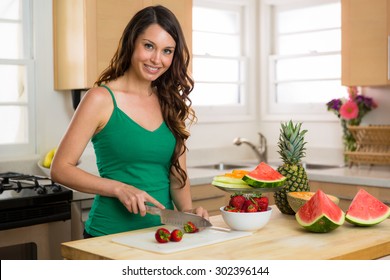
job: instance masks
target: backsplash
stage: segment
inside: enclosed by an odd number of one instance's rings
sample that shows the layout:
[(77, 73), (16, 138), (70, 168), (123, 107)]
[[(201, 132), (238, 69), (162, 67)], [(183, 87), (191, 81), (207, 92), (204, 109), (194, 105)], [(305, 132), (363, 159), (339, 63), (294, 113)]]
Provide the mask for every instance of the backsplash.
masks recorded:
[(390, 125), (390, 87), (365, 87), (361, 89), (364, 95), (372, 97), (378, 105), (378, 107), (372, 111), (367, 114), (362, 120), (362, 124), (381, 124)]

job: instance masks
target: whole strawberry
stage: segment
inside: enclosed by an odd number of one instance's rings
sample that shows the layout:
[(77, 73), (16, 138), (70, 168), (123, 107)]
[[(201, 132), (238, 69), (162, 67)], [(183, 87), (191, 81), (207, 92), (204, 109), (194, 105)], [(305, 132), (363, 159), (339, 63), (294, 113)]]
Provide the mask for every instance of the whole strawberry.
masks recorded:
[(258, 211), (262, 212), (263, 211), (267, 211), (267, 210), (269, 203), (268, 197), (260, 196), (256, 196), (258, 197), (253, 197), (253, 199), (256, 203), (258, 206)]
[(237, 209), (242, 209), (244, 204), (246, 200), (246, 198), (241, 194), (232, 194), (229, 201), (229, 205)]
[(181, 241), (183, 237), (183, 232), (179, 229), (175, 229), (171, 232), (170, 241), (177, 242)]
[(230, 212), (239, 212), (242, 210), (240, 209), (239, 209), (233, 206), (228, 205), (224, 207), (224, 210)]
[(254, 198), (250, 198), (246, 200), (244, 204), (242, 209), (244, 213), (245, 212), (258, 212), (258, 206), (254, 200), (252, 199)]
[(194, 233), (199, 231), (199, 229), (190, 221), (188, 221), (184, 226), (184, 232), (189, 233)]
[(170, 241), (171, 235), (170, 231), (164, 228), (158, 228), (155, 233), (155, 239), (160, 243), (168, 243), (166, 242)]

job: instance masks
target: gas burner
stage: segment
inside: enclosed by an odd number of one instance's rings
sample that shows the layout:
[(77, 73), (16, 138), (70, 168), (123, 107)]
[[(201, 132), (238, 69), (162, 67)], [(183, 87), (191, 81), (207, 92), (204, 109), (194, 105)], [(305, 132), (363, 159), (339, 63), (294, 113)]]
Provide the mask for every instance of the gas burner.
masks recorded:
[(0, 173), (0, 194), (8, 190), (12, 190), (18, 193), (22, 191), (22, 189), (30, 189), (35, 190), (38, 195), (42, 195), (48, 193), (49, 191), (54, 193), (63, 191), (62, 190), (61, 186), (54, 182), (49, 178), (44, 176), (32, 175), (25, 175), (20, 173), (10, 172), (5, 173)]
[(30, 175), (14, 172), (8, 172), (4, 173), (0, 173), (0, 230), (30, 225), (45, 222), (64, 220), (69, 219), (70, 215), (70, 202), (73, 196), (73, 192), (65, 187), (60, 185), (49, 178), (44, 176), (34, 175)]

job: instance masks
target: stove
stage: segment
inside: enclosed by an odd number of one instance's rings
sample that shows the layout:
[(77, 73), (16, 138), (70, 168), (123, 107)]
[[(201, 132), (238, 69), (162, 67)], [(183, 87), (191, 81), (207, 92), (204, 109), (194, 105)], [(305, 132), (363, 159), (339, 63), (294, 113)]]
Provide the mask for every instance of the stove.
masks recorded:
[(5, 173), (0, 173), (0, 230), (29, 226), (44, 223), (69, 220), (71, 217), (71, 203), (73, 192), (70, 190), (54, 182), (48, 177), (36, 175), (30, 175), (14, 172), (7, 172)]

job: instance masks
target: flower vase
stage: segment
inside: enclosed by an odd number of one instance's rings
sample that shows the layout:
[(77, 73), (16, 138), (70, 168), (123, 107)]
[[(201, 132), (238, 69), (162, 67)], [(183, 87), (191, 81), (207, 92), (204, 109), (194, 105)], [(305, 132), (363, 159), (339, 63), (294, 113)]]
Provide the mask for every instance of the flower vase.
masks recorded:
[[(356, 145), (356, 141), (352, 134), (348, 129), (347, 126), (348, 124), (346, 120), (342, 119), (341, 118), (341, 122), (343, 131), (343, 136), (342, 136), (344, 148), (344, 152), (350, 152), (355, 151), (357, 147)], [(344, 155), (344, 160), (347, 165), (348, 162), (348, 156), (346, 155)]]

